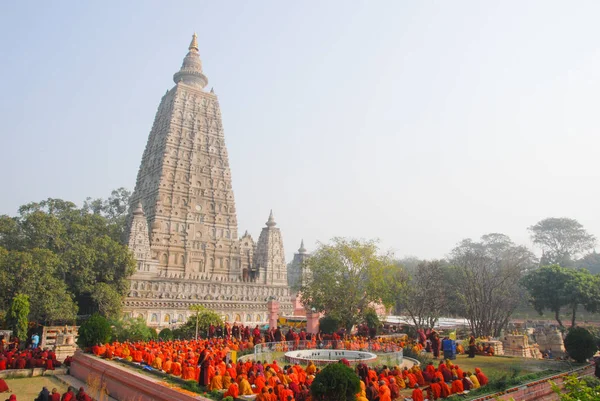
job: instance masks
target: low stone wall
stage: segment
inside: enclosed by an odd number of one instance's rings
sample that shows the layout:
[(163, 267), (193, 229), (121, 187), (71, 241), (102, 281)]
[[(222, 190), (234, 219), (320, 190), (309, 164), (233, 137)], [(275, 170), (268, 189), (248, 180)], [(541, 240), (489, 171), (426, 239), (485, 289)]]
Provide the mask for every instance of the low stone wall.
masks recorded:
[(575, 374), (578, 376), (583, 376), (593, 374), (594, 370), (593, 366), (590, 365), (585, 367), (568, 372), (545, 378), (516, 387), (509, 389), (505, 391), (476, 398), (470, 401), (502, 400), (506, 401), (510, 400), (519, 401), (552, 401), (559, 400), (558, 395), (553, 392), (551, 387), (550, 380), (560, 387), (565, 376)]
[(63, 375), (67, 373), (67, 368), (57, 368), (54, 370), (47, 370), (44, 368), (36, 368), (32, 369), (11, 369), (0, 371), (0, 378), (6, 379), (7, 378), (20, 378), (29, 377), (46, 376)]
[(70, 368), (70, 374), (74, 377), (84, 382), (95, 381), (100, 381), (99, 385), (104, 386), (110, 396), (119, 400), (152, 401), (212, 401), (207, 398), (197, 395), (192, 396), (162, 385), (157, 380), (143, 374), (135, 372), (129, 369), (112, 362), (78, 351), (75, 355)]

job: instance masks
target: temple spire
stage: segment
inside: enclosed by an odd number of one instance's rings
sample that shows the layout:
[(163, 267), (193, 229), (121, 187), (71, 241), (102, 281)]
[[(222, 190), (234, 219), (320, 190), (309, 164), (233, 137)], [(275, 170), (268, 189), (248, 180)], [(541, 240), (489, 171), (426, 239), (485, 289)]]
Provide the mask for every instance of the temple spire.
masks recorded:
[(190, 42), (189, 48), (188, 48), (190, 52), (194, 49), (197, 53), (199, 51), (197, 39), (197, 34), (194, 32), (191, 43)]
[(307, 251), (304, 245), (304, 242), (302, 238), (300, 248), (298, 249), (298, 253), (301, 254), (305, 254)]
[(184, 59), (180, 70), (174, 74), (173, 79), (176, 84), (182, 82), (191, 86), (203, 88), (208, 84), (208, 80), (202, 71), (202, 63), (200, 59), (198, 45), (197, 36), (195, 32), (188, 48), (189, 51)]
[(272, 210), (271, 208), (270, 214), (268, 220), (266, 224), (269, 227), (273, 227), (277, 224), (274, 219)]

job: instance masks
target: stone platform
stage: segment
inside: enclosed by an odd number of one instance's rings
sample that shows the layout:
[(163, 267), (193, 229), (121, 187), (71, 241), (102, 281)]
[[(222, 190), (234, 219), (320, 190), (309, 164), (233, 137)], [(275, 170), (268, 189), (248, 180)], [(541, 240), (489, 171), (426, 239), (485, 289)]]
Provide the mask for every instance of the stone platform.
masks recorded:
[(189, 401), (196, 400), (207, 401), (211, 400), (198, 394), (184, 393), (169, 387), (162, 385), (160, 380), (145, 374), (136, 372), (112, 361), (106, 360), (78, 351), (75, 355), (70, 368), (70, 375), (83, 382), (98, 382), (99, 386), (105, 387), (109, 395), (118, 400), (155, 401)]

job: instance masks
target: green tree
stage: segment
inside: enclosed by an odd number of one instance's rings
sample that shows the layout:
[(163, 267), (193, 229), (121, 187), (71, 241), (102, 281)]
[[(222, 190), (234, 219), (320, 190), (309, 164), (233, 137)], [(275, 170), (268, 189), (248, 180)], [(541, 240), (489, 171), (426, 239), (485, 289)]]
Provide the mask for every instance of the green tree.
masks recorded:
[(164, 340), (168, 341), (173, 339), (174, 337), (173, 332), (172, 330), (168, 328), (163, 328), (158, 335), (158, 338)]
[(494, 233), (482, 236), (481, 242), (475, 242), (470, 239), (463, 240), (451, 253), (452, 275), (460, 282), (460, 286), (454, 289), (454, 293), (460, 300), (463, 315), (469, 322), (472, 332), (477, 336), (499, 336), (501, 330), (507, 325), (512, 314), (519, 305), (519, 301), (524, 291), (520, 284), (521, 278), (526, 270), (534, 264), (534, 256), (527, 248), (515, 245), (506, 235)]
[(582, 363), (593, 356), (598, 350), (597, 344), (594, 335), (584, 328), (580, 327), (571, 327), (568, 332), (564, 340), (564, 346), (569, 356), (579, 363)]
[(7, 250), (0, 247), (0, 309), (6, 311), (17, 292), (28, 296), (30, 303), (30, 316), (31, 320), (49, 324), (57, 322), (71, 323), (75, 318), (77, 308), (64, 282), (58, 276), (57, 271), (61, 261), (55, 254), (48, 250), (42, 249), (35, 249), (28, 251)]
[(210, 325), (222, 325), (223, 322), (220, 315), (213, 311), (199, 304), (189, 306), (189, 310), (195, 312), (188, 320), (182, 329), (186, 334), (190, 332), (190, 328), (195, 338), (198, 338), (199, 330), (203, 336), (207, 336)]
[(147, 326), (143, 317), (132, 318), (128, 317), (122, 318), (112, 322), (112, 338), (117, 341), (146, 341), (157, 338), (157, 334), (155, 330)]
[(99, 314), (107, 318), (117, 318), (121, 315), (122, 305), (122, 295), (110, 285), (106, 283), (101, 282), (94, 286), (91, 296), (92, 300), (97, 306)]
[[(32, 318), (36, 320), (56, 321), (73, 319), (78, 305), (80, 314), (91, 313), (101, 310), (105, 314), (114, 314), (117, 296), (104, 288), (96, 289), (98, 283), (107, 284), (122, 299), (128, 288), (128, 277), (135, 271), (135, 261), (129, 249), (121, 243), (122, 228), (118, 227), (117, 217), (122, 218), (123, 209), (120, 202), (114, 201), (116, 212), (111, 212), (110, 217), (90, 212), (87, 208), (79, 209), (73, 203), (57, 199), (48, 199), (41, 202), (34, 202), (21, 206), (17, 217), (0, 216), (0, 279), (0, 308), (6, 308), (11, 295), (25, 286), (27, 290), (22, 291), (30, 296), (32, 304)], [(51, 297), (53, 302), (44, 302)]]
[(332, 316), (327, 315), (320, 318), (319, 321), (319, 329), (325, 334), (332, 334), (338, 330), (342, 325), (340, 320)]
[(575, 266), (579, 268), (583, 268), (587, 270), (593, 274), (600, 274), (600, 254), (594, 251), (587, 254), (583, 257), (575, 262)]
[(326, 366), (315, 378), (310, 387), (310, 391), (314, 401), (354, 401), (356, 397), (356, 393), (360, 392), (360, 379), (352, 369), (341, 363), (334, 363)]
[(560, 314), (564, 307), (571, 311), (571, 325), (575, 327), (577, 311), (580, 304), (587, 312), (596, 312), (600, 305), (600, 277), (591, 274), (585, 269), (577, 270), (570, 268), (566, 268), (556, 265), (545, 266), (529, 272), (523, 279), (523, 284), (529, 293), (530, 303), (538, 313), (542, 314), (546, 310), (552, 312), (559, 325), (564, 327)]
[(382, 303), (389, 306), (393, 303), (393, 292), (392, 285), (399, 285), (390, 278), (395, 269), (394, 264), (389, 255), (380, 255), (376, 243), (372, 241), (363, 241), (334, 238), (331, 245), (321, 244), (318, 248), (305, 263), (308, 270), (305, 284), (300, 291), (302, 303), (307, 306), (339, 320), (349, 330), (363, 319), (363, 315), (369, 306), (375, 303)]
[(404, 290), (397, 292), (396, 305), (400, 313), (409, 315), (414, 324), (416, 329), (429, 328), (434, 328), (447, 302), (445, 286), (441, 279), (444, 273), (443, 266), (443, 262), (438, 260), (432, 261), (420, 261), (408, 274), (408, 280)]
[(581, 379), (575, 375), (571, 375), (564, 378), (563, 386), (559, 386), (552, 382), (550, 382), (552, 386), (552, 390), (556, 393), (561, 401), (596, 401), (600, 399), (600, 386), (596, 385), (591, 386), (587, 384), (585, 378)]
[(94, 314), (87, 320), (81, 324), (78, 330), (78, 335), (77, 344), (82, 348), (88, 348), (98, 344), (105, 344), (110, 340), (112, 333), (111, 325), (107, 319), (97, 314)]
[(20, 341), (27, 341), (28, 322), (29, 322), (28, 318), (30, 309), (29, 299), (27, 295), (22, 294), (18, 294), (13, 298), (8, 315), (9, 324), (14, 334)]
[(596, 243), (596, 239), (593, 235), (588, 233), (584, 228), (577, 220), (569, 218), (545, 218), (529, 228), (532, 240), (544, 253), (540, 264), (558, 264), (564, 267), (572, 266), (574, 258), (592, 249)]

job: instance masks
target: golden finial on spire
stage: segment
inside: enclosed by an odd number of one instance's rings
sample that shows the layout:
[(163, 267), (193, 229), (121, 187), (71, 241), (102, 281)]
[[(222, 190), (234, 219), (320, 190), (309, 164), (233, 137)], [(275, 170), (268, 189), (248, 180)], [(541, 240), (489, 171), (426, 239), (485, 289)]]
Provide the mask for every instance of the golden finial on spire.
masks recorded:
[(194, 32), (192, 40), (189, 47), (189, 50), (192, 51), (192, 50), (199, 51), (197, 40), (197, 34)]

